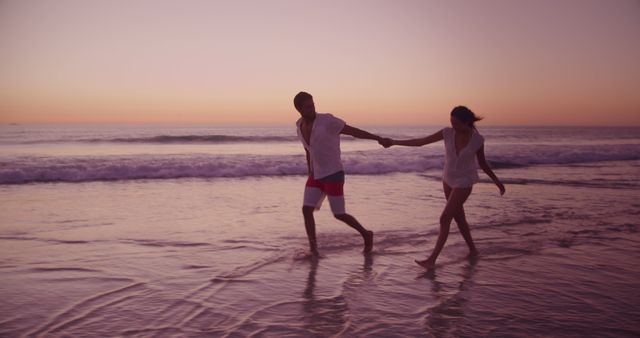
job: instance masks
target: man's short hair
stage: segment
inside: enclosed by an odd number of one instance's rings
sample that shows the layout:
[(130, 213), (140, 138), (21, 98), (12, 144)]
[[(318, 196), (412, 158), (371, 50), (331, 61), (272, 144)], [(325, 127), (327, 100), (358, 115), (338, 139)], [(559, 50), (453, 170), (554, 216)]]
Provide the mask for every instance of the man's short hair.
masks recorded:
[(295, 108), (299, 108), (303, 103), (304, 102), (310, 99), (313, 99), (312, 95), (306, 92), (299, 92), (294, 98), (294, 106)]

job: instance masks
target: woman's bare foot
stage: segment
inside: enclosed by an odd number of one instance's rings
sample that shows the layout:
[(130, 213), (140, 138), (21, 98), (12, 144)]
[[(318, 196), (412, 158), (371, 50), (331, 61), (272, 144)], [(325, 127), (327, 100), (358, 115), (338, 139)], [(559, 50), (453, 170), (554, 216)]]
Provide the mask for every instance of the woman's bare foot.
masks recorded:
[(415, 260), (416, 263), (426, 269), (429, 270), (433, 269), (435, 266), (435, 262), (433, 262), (428, 259), (424, 260)]
[(365, 235), (363, 236), (365, 242), (364, 253), (369, 253), (372, 251), (373, 245), (373, 232), (371, 231), (367, 231)]

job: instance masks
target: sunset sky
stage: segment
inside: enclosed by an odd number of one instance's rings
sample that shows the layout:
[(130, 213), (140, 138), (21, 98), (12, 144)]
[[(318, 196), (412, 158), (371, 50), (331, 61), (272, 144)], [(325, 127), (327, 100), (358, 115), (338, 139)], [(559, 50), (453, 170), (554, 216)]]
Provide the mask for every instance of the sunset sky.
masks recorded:
[(292, 106), (292, 98), (301, 89), (314, 95), (318, 111), (332, 112), (353, 124), (445, 124), (452, 106), (464, 104), (485, 118), (485, 124), (550, 125), (640, 125), (640, 0), (525, 0), (452, 1), (366, 0), (316, 1), (294, 0), (215, 1), (175, 0), (0, 0), (0, 123), (151, 123), (276, 124), (291, 123), (299, 116)]

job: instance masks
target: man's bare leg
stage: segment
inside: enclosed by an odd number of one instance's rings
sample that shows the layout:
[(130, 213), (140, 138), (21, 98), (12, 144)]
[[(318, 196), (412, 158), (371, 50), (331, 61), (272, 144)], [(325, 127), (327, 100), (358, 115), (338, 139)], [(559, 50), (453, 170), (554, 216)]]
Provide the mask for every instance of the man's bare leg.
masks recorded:
[(357, 230), (362, 236), (364, 240), (364, 253), (368, 253), (372, 251), (373, 243), (373, 232), (366, 229), (352, 216), (348, 214), (344, 213), (345, 214), (340, 214), (334, 215), (335, 218), (345, 223), (351, 227)]
[(318, 256), (319, 254), (317, 246), (315, 226), (315, 220), (313, 215), (314, 207), (307, 206), (303, 206), (302, 210), (304, 218), (305, 225), (305, 229), (308, 237), (311, 255)]

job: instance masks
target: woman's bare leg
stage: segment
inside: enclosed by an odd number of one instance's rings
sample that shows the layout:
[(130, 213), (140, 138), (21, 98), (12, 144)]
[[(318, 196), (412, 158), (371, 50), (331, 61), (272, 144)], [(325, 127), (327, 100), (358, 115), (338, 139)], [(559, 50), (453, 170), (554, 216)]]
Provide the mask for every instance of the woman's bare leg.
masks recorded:
[[(470, 233), (470, 228), (465, 216), (464, 206), (461, 206), (460, 211), (454, 216), (454, 220), (455, 220), (462, 235), (470, 250), (469, 257), (473, 257), (478, 255), (478, 252), (473, 241), (472, 237)], [(447, 184), (443, 182), (445, 197), (448, 199), (451, 189)]]
[(451, 222), (456, 216), (460, 217), (460, 216), (464, 217), (464, 211), (462, 207), (465, 202), (472, 191), (472, 187), (466, 188), (451, 188), (444, 184), (445, 195), (447, 198), (447, 203), (440, 218), (440, 230), (436, 245), (432, 253), (428, 259), (421, 261), (415, 260), (418, 264), (428, 269), (433, 268), (436, 260), (443, 248), (448, 236)]
[(459, 229), (469, 248), (469, 257), (474, 257), (478, 255), (478, 252), (470, 232), (470, 228), (468, 223), (467, 223), (465, 214), (463, 206), (460, 210), (454, 217)]

